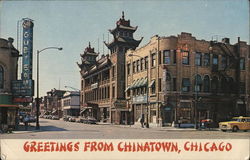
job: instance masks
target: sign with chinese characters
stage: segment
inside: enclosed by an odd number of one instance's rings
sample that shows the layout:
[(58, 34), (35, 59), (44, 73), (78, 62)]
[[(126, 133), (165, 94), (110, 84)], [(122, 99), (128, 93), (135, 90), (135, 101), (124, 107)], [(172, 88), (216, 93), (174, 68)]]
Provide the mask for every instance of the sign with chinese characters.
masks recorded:
[(32, 79), (32, 68), (33, 50), (33, 28), (34, 24), (33, 24), (32, 20), (28, 19), (24, 19), (23, 24), (23, 50), (22, 55), (23, 53), (22, 59), (23, 57), (22, 64), (22, 79), (24, 80), (28, 80)]
[(14, 96), (31, 96), (31, 98), (34, 94), (33, 91), (34, 91), (33, 87), (34, 89), (34, 81), (30, 79), (28, 80), (18, 80), (12, 81), (12, 92)]

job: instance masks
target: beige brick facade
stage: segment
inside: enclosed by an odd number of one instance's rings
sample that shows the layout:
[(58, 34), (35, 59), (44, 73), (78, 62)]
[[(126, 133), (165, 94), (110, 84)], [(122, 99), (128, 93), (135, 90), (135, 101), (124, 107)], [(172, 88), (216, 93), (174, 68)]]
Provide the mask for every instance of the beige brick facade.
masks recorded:
[[(174, 121), (180, 120), (184, 123), (194, 123), (195, 119), (211, 118), (215, 121), (220, 121), (226, 119), (231, 116), (242, 115), (249, 115), (249, 46), (245, 42), (241, 42), (234, 45), (229, 44), (229, 39), (224, 39), (223, 42), (213, 42), (202, 40), (198, 40), (189, 33), (182, 33), (178, 36), (162, 37), (156, 36), (152, 37), (149, 43), (139, 49), (126, 51), (126, 76), (127, 80), (126, 87), (126, 91), (127, 106), (133, 113), (131, 119), (137, 123), (142, 114), (146, 114), (148, 121), (152, 125), (167, 125)], [(147, 87), (142, 81), (147, 78), (149, 89), (148, 102), (146, 93)], [(148, 57), (148, 69), (145, 68), (145, 57)], [(197, 75), (197, 81), (194, 80)]]

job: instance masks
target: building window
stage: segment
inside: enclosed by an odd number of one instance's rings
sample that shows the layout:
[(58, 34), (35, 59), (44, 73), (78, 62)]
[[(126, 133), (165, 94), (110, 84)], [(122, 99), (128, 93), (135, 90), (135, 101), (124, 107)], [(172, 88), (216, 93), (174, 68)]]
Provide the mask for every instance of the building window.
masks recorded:
[(240, 70), (245, 70), (245, 60), (246, 59), (242, 58), (240, 60)]
[(173, 64), (176, 64), (177, 58), (176, 50), (174, 50), (173, 53)]
[(171, 91), (171, 77), (170, 73), (167, 73), (166, 76), (166, 89), (167, 91)]
[(189, 64), (189, 53), (190, 52), (184, 51), (182, 53), (182, 64), (190, 65)]
[(218, 71), (218, 55), (213, 55), (212, 62), (212, 71), (214, 72)]
[(210, 54), (206, 53), (204, 55), (204, 66), (210, 66)]
[(139, 72), (140, 70), (140, 60), (137, 60), (136, 63), (136, 71)]
[(212, 60), (213, 64), (212, 62), (213, 65), (218, 65), (218, 55), (213, 55), (213, 62)]
[(145, 69), (148, 69), (148, 57), (146, 55), (145, 60)]
[(173, 78), (173, 91), (177, 91), (177, 79), (175, 78)]
[(228, 87), (228, 82), (226, 78), (224, 77), (222, 77), (221, 80), (221, 92), (224, 93), (228, 93), (229, 92)]
[(136, 62), (133, 62), (133, 73), (137, 72), (136, 71)]
[(239, 90), (240, 94), (245, 94), (246, 89), (245, 86), (245, 82), (240, 82), (240, 86)]
[(207, 74), (204, 78), (204, 92), (209, 92), (210, 90), (210, 79), (208, 75)]
[(190, 88), (190, 79), (188, 78), (183, 78), (182, 81), (182, 91), (185, 92), (189, 92)]
[(163, 91), (162, 90), (162, 80), (163, 79), (159, 78), (158, 86), (159, 88), (159, 92)]
[(202, 62), (201, 64), (202, 60), (202, 56), (201, 53), (197, 52), (195, 55), (195, 65), (197, 66), (201, 66)]
[(212, 79), (211, 84), (211, 91), (215, 93), (219, 90), (218, 89), (219, 85), (217, 84), (219, 84), (218, 79), (215, 75)]
[(4, 70), (2, 66), (0, 66), (0, 89), (3, 89), (4, 87)]
[(171, 59), (170, 55), (170, 51), (169, 50), (165, 50), (164, 52), (163, 50), (163, 63), (166, 64), (170, 64), (170, 57)]
[(156, 54), (154, 52), (151, 56), (151, 67), (155, 67), (156, 65)]
[(142, 59), (140, 59), (140, 66), (141, 72), (143, 70), (144, 66), (144, 60)]
[(202, 79), (200, 75), (196, 75), (195, 77), (194, 86), (195, 84), (194, 91), (196, 92), (200, 92), (201, 91), (202, 83)]
[(131, 74), (130, 71), (131, 64), (127, 64), (127, 74), (130, 75)]
[(227, 65), (227, 57), (224, 55), (222, 55), (221, 60), (221, 69), (226, 69)]

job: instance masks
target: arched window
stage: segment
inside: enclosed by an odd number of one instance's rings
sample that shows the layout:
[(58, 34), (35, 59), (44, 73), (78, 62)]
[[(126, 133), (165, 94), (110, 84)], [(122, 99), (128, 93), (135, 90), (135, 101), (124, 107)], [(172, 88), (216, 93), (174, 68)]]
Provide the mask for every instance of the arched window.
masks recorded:
[(195, 88), (194, 86), (194, 91), (199, 92), (201, 91), (202, 83), (202, 79), (200, 75), (196, 75), (195, 78), (194, 84)]
[(3, 89), (4, 87), (4, 70), (2, 66), (0, 66), (0, 89)]
[(207, 75), (205, 76), (204, 77), (204, 92), (209, 92), (210, 90), (210, 79), (208, 75)]
[(219, 82), (218, 84), (218, 79), (215, 75), (212, 79), (211, 84), (211, 91), (215, 93), (219, 90), (218, 89), (219, 85), (218, 86)]
[(235, 82), (234, 84), (234, 79), (231, 77), (228, 78), (229, 90), (230, 93), (235, 93), (236, 91)]
[(228, 82), (226, 78), (224, 77), (222, 77), (221, 80), (220, 84), (221, 82), (221, 92), (224, 93), (228, 93)]

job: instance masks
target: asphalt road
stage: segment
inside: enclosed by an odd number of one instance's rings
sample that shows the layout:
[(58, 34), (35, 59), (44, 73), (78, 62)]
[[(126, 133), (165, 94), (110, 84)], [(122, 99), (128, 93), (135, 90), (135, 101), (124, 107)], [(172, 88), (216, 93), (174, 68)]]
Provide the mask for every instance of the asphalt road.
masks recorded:
[(134, 126), (112, 125), (104, 124), (94, 125), (86, 124), (71, 122), (65, 122), (61, 120), (56, 120), (40, 119), (40, 130), (36, 131), (34, 127), (35, 123), (32, 123), (28, 130), (24, 132), (20, 126), (21, 131), (14, 131), (14, 133), (8, 134), (0, 134), (0, 139), (250, 139), (250, 131), (246, 132), (236, 132), (238, 133), (230, 132), (222, 132), (218, 130), (207, 131), (199, 131), (191, 129), (176, 129), (168, 127), (169, 128), (160, 127), (162, 128), (141, 128)]

